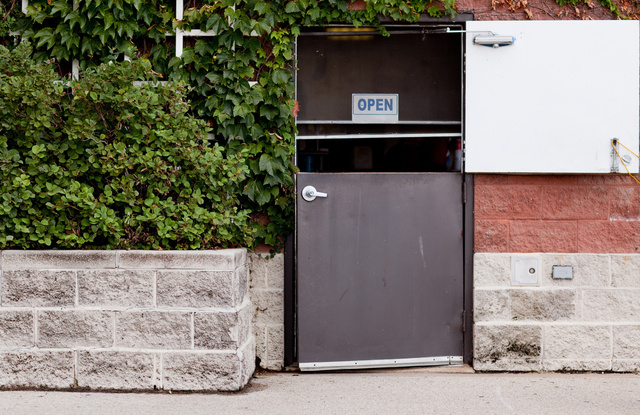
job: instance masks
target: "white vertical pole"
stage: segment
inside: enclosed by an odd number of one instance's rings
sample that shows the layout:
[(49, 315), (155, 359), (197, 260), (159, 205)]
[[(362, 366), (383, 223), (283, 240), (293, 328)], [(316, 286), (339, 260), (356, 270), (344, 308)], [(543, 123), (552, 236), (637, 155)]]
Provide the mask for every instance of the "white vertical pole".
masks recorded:
[(74, 80), (78, 80), (79, 78), (79, 61), (76, 59), (75, 58), (72, 62), (72, 79)]
[(28, 0), (22, 0), (22, 9), (21, 9), (24, 14), (28, 13), (27, 12), (28, 2)]
[[(182, 55), (183, 49), (183, 33), (181, 29), (176, 29), (176, 56), (179, 57)], [(184, 9), (183, 0), (176, 0), (176, 20), (180, 21), (183, 20), (184, 14)]]

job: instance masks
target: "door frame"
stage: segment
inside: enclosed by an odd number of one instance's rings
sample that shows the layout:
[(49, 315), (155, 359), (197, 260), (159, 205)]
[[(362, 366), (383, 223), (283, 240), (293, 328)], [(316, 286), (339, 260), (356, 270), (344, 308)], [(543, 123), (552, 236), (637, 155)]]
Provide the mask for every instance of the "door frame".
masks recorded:
[[(463, 301), (464, 309), (462, 317), (463, 364), (472, 365), (473, 359), (473, 262), (474, 244), (474, 174), (464, 173), (464, 161), (463, 164), (463, 258)], [(298, 190), (297, 175), (294, 179), (294, 189), (296, 196), (294, 233), (287, 238), (285, 249), (284, 296), (284, 367), (297, 366), (298, 359), (297, 352), (297, 265), (297, 194)], [(461, 114), (461, 127), (463, 151), (465, 142), (464, 128), (465, 110), (465, 42), (463, 41), (462, 49), (461, 102), (462, 109)], [(473, 14), (463, 13), (448, 22), (456, 24), (463, 24), (467, 21), (473, 20)], [(431, 23), (443, 23), (443, 20), (429, 17), (422, 17), (417, 24), (427, 26)], [(295, 44), (295, 55), (297, 59), (297, 38)], [(295, 161), (297, 165), (297, 144), (295, 154)], [(297, 72), (294, 76), (297, 90)]]

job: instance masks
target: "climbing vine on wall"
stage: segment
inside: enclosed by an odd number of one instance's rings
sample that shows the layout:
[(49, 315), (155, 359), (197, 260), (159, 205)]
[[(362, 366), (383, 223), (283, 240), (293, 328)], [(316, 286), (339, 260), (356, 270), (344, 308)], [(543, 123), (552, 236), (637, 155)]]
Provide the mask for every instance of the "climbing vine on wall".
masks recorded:
[[(41, 60), (55, 58), (61, 72), (69, 73), (73, 59), (78, 60), (80, 68), (86, 68), (136, 55), (150, 62), (154, 71), (167, 81), (186, 81), (191, 88), (189, 94), (192, 113), (209, 123), (215, 142), (223, 147), (229, 156), (240, 151), (247, 157), (248, 172), (238, 195), (241, 205), (252, 213), (254, 230), (254, 244), (264, 243), (278, 247), (292, 230), (293, 206), (293, 175), (296, 169), (292, 162), (294, 150), (294, 87), (292, 71), (294, 67), (294, 40), (301, 26), (320, 25), (341, 22), (381, 28), (380, 17), (415, 22), (424, 12), (432, 16), (454, 15), (453, 0), (433, 1), (368, 1), (361, 10), (354, 10), (346, 0), (278, 0), (269, 2), (250, 0), (186, 1), (183, 21), (175, 21), (175, 3), (171, 1), (117, 0), (90, 0), (73, 2), (66, 0), (30, 0), (26, 16), (18, 18), (15, 27), (35, 48), (34, 57)], [(174, 57), (175, 39), (172, 35), (176, 29), (199, 29), (211, 32), (216, 36), (186, 37), (184, 50), (180, 58)]]

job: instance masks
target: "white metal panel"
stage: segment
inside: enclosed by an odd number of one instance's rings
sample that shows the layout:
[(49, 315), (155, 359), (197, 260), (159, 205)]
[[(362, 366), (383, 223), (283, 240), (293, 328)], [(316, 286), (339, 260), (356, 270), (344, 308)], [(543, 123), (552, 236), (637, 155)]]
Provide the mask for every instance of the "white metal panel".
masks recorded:
[[(577, 173), (603, 173), (612, 171), (612, 138), (616, 139), (637, 153), (639, 144), (639, 21), (484, 21), (467, 23), (466, 56), (466, 101), (465, 106), (466, 172)], [(501, 35), (513, 35), (516, 39), (514, 45), (495, 48), (473, 44), (474, 31), (489, 31)], [(637, 173), (639, 164), (637, 157), (632, 157), (630, 170)], [(626, 172), (622, 164), (616, 161), (620, 172)], [(630, 154), (621, 147), (620, 154), (624, 156)]]

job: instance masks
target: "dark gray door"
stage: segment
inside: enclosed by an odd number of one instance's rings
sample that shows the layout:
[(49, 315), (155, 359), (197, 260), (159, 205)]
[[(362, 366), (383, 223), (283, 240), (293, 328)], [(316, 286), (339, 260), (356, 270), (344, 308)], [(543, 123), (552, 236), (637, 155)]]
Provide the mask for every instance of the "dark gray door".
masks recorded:
[[(366, 366), (394, 366), (393, 360), (400, 362), (395, 366), (427, 364), (432, 360), (437, 364), (444, 357), (461, 357), (463, 353), (462, 315), (463, 305), (463, 258), (462, 173), (300, 173), (297, 177), (298, 199), (297, 227), (298, 319), (298, 360), (303, 370)], [(319, 192), (327, 193), (327, 197), (308, 202), (301, 197), (301, 190), (310, 184)], [(382, 359), (386, 364), (376, 365)]]

